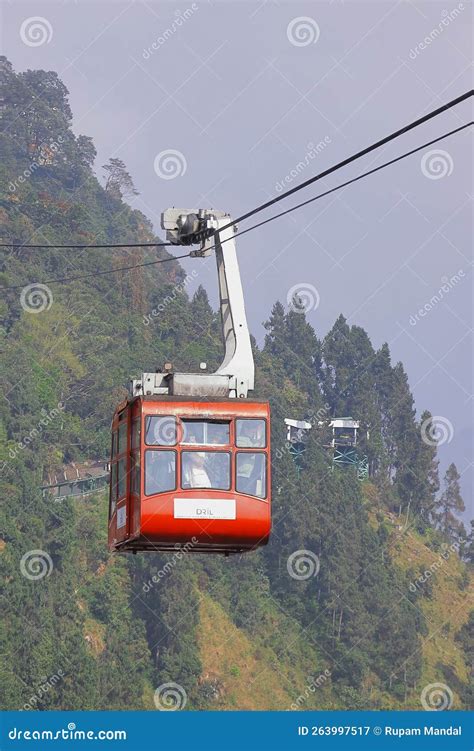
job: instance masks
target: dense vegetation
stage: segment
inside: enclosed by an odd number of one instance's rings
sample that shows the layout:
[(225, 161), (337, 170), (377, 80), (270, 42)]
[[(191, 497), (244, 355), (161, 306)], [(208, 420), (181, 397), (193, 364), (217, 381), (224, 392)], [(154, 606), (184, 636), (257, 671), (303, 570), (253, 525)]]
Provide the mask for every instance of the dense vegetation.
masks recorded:
[[(266, 323), (267, 335), (263, 350), (255, 349), (259, 395), (271, 400), (273, 419), (274, 532), (269, 547), (241, 558), (141, 555), (131, 558), (109, 555), (106, 548), (106, 495), (56, 502), (39, 490), (46, 472), (74, 461), (108, 456), (110, 417), (129, 377), (171, 359), (177, 366), (195, 369), (200, 359), (216, 365), (220, 351), (219, 323), (201, 286), (189, 297), (184, 272), (176, 261), (102, 276), (99, 272), (167, 257), (166, 250), (63, 250), (4, 250), (0, 284), (7, 287), (2, 305), (3, 395), (0, 411), (1, 451), (1, 529), (0, 562), (4, 583), (0, 632), (2, 708), (152, 709), (154, 688), (171, 680), (186, 688), (189, 708), (271, 706), (280, 688), (295, 701), (310, 676), (324, 675), (320, 692), (307, 691), (304, 707), (344, 708), (418, 706), (424, 668), (423, 638), (430, 634), (423, 604), (433, 598), (433, 579), (418, 586), (422, 568), (400, 561), (400, 542), (409, 532), (423, 549), (437, 553), (453, 543), (464, 558), (472, 557), (472, 544), (458, 518), (462, 505), (456, 467), (452, 464), (440, 489), (435, 441), (423, 441), (423, 431), (430, 431), (429, 411), (418, 419), (403, 364), (392, 364), (387, 344), (375, 352), (366, 331), (340, 317), (321, 341), (296, 303), (288, 312), (277, 302)], [(90, 138), (73, 133), (66, 89), (54, 72), (32, 71), (16, 74), (7, 60), (0, 57), (1, 158), (0, 233), (2, 243), (86, 243), (156, 241), (150, 221), (123, 200), (136, 192), (131, 178), (118, 158), (104, 167), (104, 188), (91, 170), (96, 153)], [(280, 671), (280, 687), (263, 678), (254, 705), (228, 695), (221, 677), (203, 670), (206, 612), (216, 625), (223, 619), (244, 637), (261, 672)], [(370, 480), (359, 482), (354, 470), (333, 470), (328, 449), (328, 417), (349, 414), (362, 421), (361, 450), (369, 458)], [(284, 416), (314, 422), (300, 468), (295, 465), (286, 438)], [(97, 275), (65, 285), (50, 284), (42, 312), (28, 310), (21, 290), (31, 282), (93, 273)], [(318, 575), (299, 582), (288, 575), (287, 558), (296, 550), (311, 550), (321, 561)], [(459, 707), (467, 702), (465, 675), (439, 654), (435, 676), (453, 686)], [(26, 553), (46, 550), (52, 564), (41, 580), (23, 576)], [(467, 605), (458, 632), (448, 637), (457, 649), (468, 650)], [(452, 585), (461, 596), (467, 585), (466, 568), (453, 553), (462, 573)], [(237, 682), (245, 654), (229, 673)], [(152, 582), (168, 561), (166, 575)]]

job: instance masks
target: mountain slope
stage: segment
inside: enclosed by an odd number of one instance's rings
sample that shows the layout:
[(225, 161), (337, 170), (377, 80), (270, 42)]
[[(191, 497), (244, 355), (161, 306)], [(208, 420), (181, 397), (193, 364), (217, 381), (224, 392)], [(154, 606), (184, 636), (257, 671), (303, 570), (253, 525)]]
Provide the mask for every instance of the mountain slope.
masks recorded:
[[(107, 494), (57, 501), (39, 490), (44, 477), (66, 464), (108, 457), (110, 417), (129, 377), (172, 359), (177, 368), (195, 369), (202, 359), (214, 367), (221, 351), (219, 323), (201, 287), (189, 295), (182, 268), (174, 261), (127, 273), (115, 270), (134, 261), (167, 259), (166, 250), (61, 250), (54, 243), (158, 241), (147, 218), (126, 204), (119, 184), (102, 188), (93, 171), (94, 147), (89, 138), (73, 135), (66, 89), (52, 71), (16, 73), (3, 57), (0, 62), (2, 124), (1, 149), (0, 235), (3, 242), (47, 242), (46, 250), (6, 249), (1, 256), (0, 286), (7, 287), (2, 312), (2, 365), (0, 513), (3, 620), (0, 626), (1, 672), (4, 708), (155, 709), (154, 689), (173, 681), (187, 693), (187, 709), (420, 707), (420, 692), (427, 682), (446, 682), (455, 697), (455, 708), (467, 703), (467, 672), (460, 633), (468, 618), (467, 568), (455, 551), (424, 587), (411, 586), (423, 567), (433, 566), (441, 546), (456, 543), (465, 555), (467, 539), (442, 536), (433, 513), (438, 501), (436, 447), (423, 441), (422, 428), (430, 413), (418, 419), (403, 365), (392, 364), (387, 344), (375, 351), (366, 332), (339, 317), (324, 340), (310, 326), (298, 299), (286, 310), (276, 302), (267, 322), (265, 347), (255, 348), (258, 396), (269, 399), (272, 407), (273, 535), (267, 548), (235, 558), (154, 555), (110, 556), (106, 548)], [(350, 413), (371, 429), (360, 434), (360, 449), (368, 458), (371, 482), (360, 483), (354, 470), (334, 467), (329, 446), (329, 418)], [(292, 457), (283, 419), (287, 416), (312, 420), (314, 424), (298, 467)], [(319, 565), (307, 576), (295, 577), (290, 565), (295, 555), (308, 553)], [(94, 273), (93, 277), (70, 284), (52, 284), (51, 278)], [(32, 282), (43, 284), (39, 297), (27, 297)], [(155, 583), (153, 578), (171, 560), (173, 566)], [(407, 532), (397, 530), (408, 519)]]

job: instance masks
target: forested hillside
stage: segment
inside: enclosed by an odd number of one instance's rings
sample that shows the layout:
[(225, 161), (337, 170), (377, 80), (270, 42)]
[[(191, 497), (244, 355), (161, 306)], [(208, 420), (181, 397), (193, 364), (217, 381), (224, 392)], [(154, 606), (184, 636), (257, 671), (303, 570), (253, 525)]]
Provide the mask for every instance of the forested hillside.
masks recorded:
[[(156, 709), (155, 689), (176, 682), (187, 693), (186, 709), (421, 708), (420, 695), (425, 685), (440, 682), (451, 688), (454, 709), (468, 706), (469, 573), (472, 544), (457, 516), (463, 507), (455, 465), (439, 480), (434, 427), (428, 410), (417, 415), (403, 364), (392, 362), (387, 344), (375, 351), (367, 333), (340, 316), (324, 338), (309, 325), (297, 299), (288, 311), (278, 301), (269, 313), (264, 347), (256, 350), (257, 396), (271, 400), (272, 417), (274, 530), (268, 547), (241, 557), (144, 554), (127, 557), (106, 552), (107, 494), (58, 501), (40, 491), (45, 476), (67, 464), (108, 457), (110, 418), (129, 378), (171, 359), (178, 368), (196, 369), (201, 359), (216, 366), (221, 350), (219, 322), (204, 290), (188, 280), (178, 261), (107, 274), (100, 273), (168, 257), (165, 249), (6, 249), (2, 250), (2, 347), (0, 564), (3, 583), (0, 633), (2, 709)], [(6, 58), (0, 58), (1, 161), (0, 166), (0, 243), (50, 245), (157, 241), (150, 221), (126, 202), (136, 191), (124, 165), (117, 158), (93, 172), (95, 150), (90, 137), (74, 134), (67, 90), (54, 72), (32, 71), (16, 74)], [(332, 467), (327, 421), (348, 414), (361, 421), (361, 450), (368, 458), (369, 478), (361, 482), (354, 470)], [(300, 468), (296, 465), (286, 439), (285, 416), (313, 422)], [(297, 550), (318, 556), (319, 569), (313, 576), (296, 578), (289, 573), (288, 559)], [(24, 291), (30, 283), (92, 274), (91, 278)], [(35, 563), (34, 550), (48, 553)]]

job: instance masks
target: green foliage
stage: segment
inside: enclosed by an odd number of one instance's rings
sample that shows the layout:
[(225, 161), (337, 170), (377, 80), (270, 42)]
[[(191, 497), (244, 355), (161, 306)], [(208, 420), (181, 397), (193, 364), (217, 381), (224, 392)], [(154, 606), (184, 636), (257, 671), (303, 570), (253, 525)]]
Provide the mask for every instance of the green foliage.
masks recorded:
[(465, 506), (461, 495), (460, 482), (460, 476), (455, 464), (451, 463), (445, 474), (444, 481), (444, 489), (436, 505), (438, 511), (434, 515), (444, 536), (457, 542), (462, 541), (466, 538), (465, 526), (455, 517), (465, 511)]
[[(171, 359), (177, 369), (195, 369), (204, 360), (212, 371), (221, 356), (220, 325), (202, 286), (195, 291), (177, 262), (128, 273), (101, 275), (66, 286), (52, 285), (53, 304), (41, 313), (28, 312), (20, 305), (19, 290), (9, 293), (2, 314), (4, 400), (0, 406), (2, 527), (0, 562), (6, 604), (0, 629), (2, 708), (17, 709), (32, 701), (36, 709), (153, 709), (152, 690), (169, 680), (185, 687), (192, 710), (210, 706), (225, 690), (216, 677), (203, 677), (198, 641), (200, 594), (208, 591), (249, 639), (259, 634), (262, 661), (267, 649), (290, 665), (302, 665), (308, 674), (319, 675), (322, 664), (329, 668), (335, 707), (354, 709), (378, 706), (367, 686), (372, 682), (394, 700), (403, 698), (421, 675), (420, 637), (427, 633), (418, 600), (431, 592), (413, 591), (389, 557), (389, 525), (370, 526), (368, 510), (375, 505), (381, 521), (387, 509), (402, 510), (437, 547), (454, 528), (451, 516), (460, 510), (457, 479), (451, 467), (440, 507), (449, 523), (436, 533), (430, 525), (437, 488), (436, 449), (423, 443), (403, 365), (392, 366), (387, 344), (375, 351), (365, 331), (340, 317), (321, 342), (296, 300), (289, 313), (277, 302), (272, 310), (262, 351), (253, 342), (258, 375), (258, 396), (269, 399), (272, 409), (274, 532), (269, 546), (242, 558), (187, 556), (165, 569), (170, 556), (149, 554), (130, 558), (109, 555), (106, 548), (107, 506), (105, 494), (56, 503), (38, 491), (44, 476), (68, 462), (108, 457), (110, 416), (128, 378)], [(108, 271), (140, 261), (167, 257), (165, 251), (62, 251), (54, 243), (157, 242), (149, 220), (122, 200), (135, 189), (123, 163), (112, 159), (106, 169), (108, 184), (104, 190), (92, 172), (95, 150), (90, 138), (72, 133), (67, 91), (54, 72), (35, 71), (15, 74), (6, 58), (0, 58), (3, 121), (0, 205), (0, 234), (4, 241), (45, 242), (53, 246), (43, 251), (5, 252), (2, 261), (2, 285), (20, 285), (59, 277)], [(329, 417), (350, 414), (361, 422), (361, 449), (369, 458), (371, 478), (363, 487), (352, 470), (331, 470)], [(283, 418), (310, 419), (313, 424), (299, 472), (290, 453)], [(53, 565), (50, 574), (35, 582), (22, 574), (22, 558), (32, 550), (45, 550)], [(319, 560), (319, 573), (304, 580), (291, 577), (287, 560), (297, 551), (308, 551)], [(322, 656), (317, 666), (309, 663), (304, 639)], [(230, 666), (230, 676), (240, 677), (241, 665)]]

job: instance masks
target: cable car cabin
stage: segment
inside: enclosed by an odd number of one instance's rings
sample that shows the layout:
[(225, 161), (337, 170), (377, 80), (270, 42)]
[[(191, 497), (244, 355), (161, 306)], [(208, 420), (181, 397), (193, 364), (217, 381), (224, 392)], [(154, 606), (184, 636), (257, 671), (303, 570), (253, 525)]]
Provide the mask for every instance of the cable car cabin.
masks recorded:
[(140, 396), (119, 406), (113, 418), (109, 520), (109, 549), (113, 551), (167, 551), (187, 543), (187, 550), (195, 552), (236, 553), (254, 549), (269, 542), (271, 522), (270, 463), (270, 415), (268, 403), (255, 400), (220, 399), (199, 401), (195, 398)]

